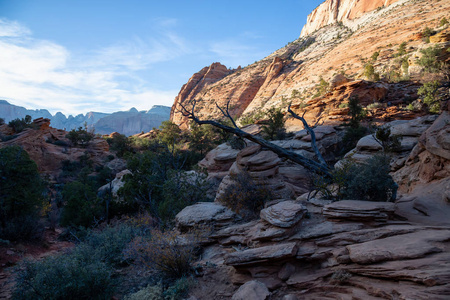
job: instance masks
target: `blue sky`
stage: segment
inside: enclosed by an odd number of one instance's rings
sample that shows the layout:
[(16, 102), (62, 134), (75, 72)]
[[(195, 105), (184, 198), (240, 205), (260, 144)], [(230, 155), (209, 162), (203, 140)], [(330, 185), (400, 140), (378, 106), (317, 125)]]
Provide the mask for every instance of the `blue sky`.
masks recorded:
[(58, 111), (68, 114), (85, 113), (89, 111), (111, 112), (135, 107), (140, 110), (148, 110), (154, 105), (172, 105), (174, 98), (193, 73), (214, 62), (220, 62), (228, 67), (245, 66), (263, 58), (298, 37), (308, 14), (323, 1), (289, 1), (193, 1), (81, 0), (0, 0), (0, 99), (5, 99), (14, 104), (34, 109), (45, 108), (54, 114)]

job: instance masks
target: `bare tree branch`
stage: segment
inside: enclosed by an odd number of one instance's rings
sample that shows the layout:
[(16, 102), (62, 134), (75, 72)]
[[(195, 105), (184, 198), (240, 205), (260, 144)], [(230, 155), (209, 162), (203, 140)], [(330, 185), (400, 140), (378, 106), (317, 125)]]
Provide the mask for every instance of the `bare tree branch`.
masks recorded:
[[(323, 162), (317, 162), (294, 152), (285, 149), (257, 136), (247, 133), (236, 126), (227, 109), (226, 111), (220, 109), (224, 115), (233, 121), (235, 127), (231, 127), (212, 120), (200, 120), (195, 114), (195, 101), (193, 101), (192, 109), (188, 110), (185, 106), (179, 103), (181, 108), (179, 111), (186, 117), (194, 121), (199, 125), (208, 124), (234, 134), (242, 138), (244, 138), (254, 142), (270, 150), (278, 155), (278, 156), (286, 158), (301, 165), (311, 171), (331, 178), (329, 166)], [(314, 144), (313, 148), (317, 148)]]
[[(317, 157), (321, 164), (327, 166), (327, 164), (316, 145), (316, 138), (314, 130), (309, 126), (304, 117), (306, 110), (305, 111), (301, 117), (299, 116), (291, 110), (291, 105), (289, 105), (288, 110), (288, 111), (294, 118), (298, 119), (303, 122), (304, 127), (311, 136), (311, 145)], [(318, 119), (315, 126), (318, 124), (319, 120)]]

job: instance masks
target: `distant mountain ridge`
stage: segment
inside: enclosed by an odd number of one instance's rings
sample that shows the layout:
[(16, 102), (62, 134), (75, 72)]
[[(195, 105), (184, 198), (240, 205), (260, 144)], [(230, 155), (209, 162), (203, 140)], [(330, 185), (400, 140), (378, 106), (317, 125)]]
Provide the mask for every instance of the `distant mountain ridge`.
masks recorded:
[(68, 130), (77, 128), (87, 123), (89, 128), (94, 128), (96, 133), (105, 134), (109, 134), (113, 132), (118, 132), (127, 135), (132, 135), (137, 133), (150, 131), (152, 128), (160, 126), (162, 122), (170, 118), (170, 107), (160, 105), (156, 105), (147, 111), (139, 111), (135, 108), (131, 108), (130, 110), (111, 113), (93, 112), (89, 112), (84, 115), (80, 114), (75, 116), (69, 115), (67, 118), (62, 112), (57, 112), (54, 116), (47, 109), (38, 109), (34, 110), (14, 105), (5, 100), (0, 100), (0, 118), (2, 118), (7, 122), (17, 118), (23, 118), (28, 114), (34, 119), (41, 117), (47, 118), (51, 120), (51, 127)]

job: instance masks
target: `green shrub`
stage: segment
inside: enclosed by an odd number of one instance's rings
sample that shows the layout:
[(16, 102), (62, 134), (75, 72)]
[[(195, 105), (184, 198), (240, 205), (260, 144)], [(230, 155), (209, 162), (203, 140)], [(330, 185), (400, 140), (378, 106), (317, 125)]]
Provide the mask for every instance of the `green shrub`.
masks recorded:
[(397, 54), (399, 55), (397, 56), (402, 56), (406, 54), (406, 47), (407, 43), (406, 42), (402, 42), (399, 46)]
[(190, 288), (194, 283), (194, 279), (190, 278), (181, 278), (177, 280), (174, 284), (165, 289), (162, 281), (155, 285), (149, 285), (145, 288), (139, 291), (128, 296), (124, 297), (124, 300), (179, 300), (184, 299), (188, 296), (188, 292)]
[(441, 27), (449, 23), (449, 22), (446, 17), (443, 17), (440, 21), (440, 27)]
[(16, 278), (16, 286), (13, 295), (13, 299), (21, 299), (25, 300), (34, 299), (56, 299), (60, 300), (81, 299), (111, 299), (114, 289), (114, 282), (111, 276), (113, 271), (105, 263), (86, 257), (80, 258), (73, 255), (60, 255), (45, 258), (41, 261), (25, 261), (18, 270)]
[(375, 136), (376, 140), (380, 143), (383, 148), (384, 153), (385, 152), (392, 152), (399, 151), (401, 148), (401, 144), (400, 140), (402, 137), (398, 135), (392, 135), (389, 127), (381, 127), (376, 130)]
[(262, 131), (263, 137), (270, 140), (277, 139), (284, 139), (286, 136), (286, 131), (284, 126), (285, 122), (284, 115), (279, 108), (272, 107), (268, 110), (267, 115), (268, 119), (267, 124), (262, 126)]
[(381, 155), (372, 157), (367, 161), (359, 164), (352, 161), (346, 161), (338, 168), (334, 169), (331, 173), (331, 178), (316, 177), (314, 180), (314, 190), (321, 193), (325, 198), (335, 200), (342, 200), (346, 199), (353, 200), (380, 201), (390, 201), (395, 199), (398, 186), (393, 180), (390, 174), (390, 160), (388, 156)]
[(379, 54), (379, 51), (377, 51), (373, 53), (371, 57), (372, 62), (373, 61), (376, 61), (379, 56), (380, 52)]
[(118, 157), (122, 157), (128, 152), (132, 152), (133, 150), (131, 146), (131, 140), (126, 136), (122, 134), (116, 134), (111, 138), (107, 138), (106, 141), (107, 141), (109, 145), (111, 150), (115, 152)]
[(93, 259), (104, 263), (110, 266), (117, 267), (125, 264), (126, 261), (123, 255), (123, 251), (134, 238), (139, 235), (144, 234), (140, 229), (126, 225), (119, 225), (112, 227), (107, 227), (100, 231), (92, 231), (88, 232), (87, 236), (83, 238), (83, 243), (82, 243), (72, 251), (72, 255), (82, 257), (88, 255)]
[[(4, 239), (3, 234), (14, 240), (31, 238), (35, 235), (31, 227), (35, 226), (39, 230), (39, 214), (44, 203), (45, 199), (45, 183), (39, 175), (37, 166), (30, 158), (27, 152), (22, 149), (18, 146), (10, 146), (0, 149), (0, 238)], [(17, 230), (15, 236), (14, 231)]]
[(379, 81), (379, 74), (375, 72), (374, 66), (372, 64), (368, 63), (364, 66), (364, 75), (368, 80), (375, 81)]
[(315, 88), (316, 90), (316, 94), (312, 97), (318, 97), (324, 94), (328, 91), (329, 85), (329, 83), (328, 82), (324, 80), (322, 76), (319, 77), (319, 82), (316, 86)]
[(443, 63), (439, 62), (438, 57), (442, 50), (440, 46), (436, 45), (419, 51), (422, 53), (422, 58), (421, 56), (418, 60), (418, 64), (423, 67), (426, 72), (433, 73), (439, 73), (442, 68), (442, 64)]
[(129, 245), (124, 252), (126, 258), (141, 266), (151, 270), (157, 270), (164, 279), (171, 280), (177, 279), (191, 275), (193, 271), (192, 264), (197, 257), (199, 240), (195, 235), (185, 236), (181, 239), (176, 231), (167, 231), (153, 230), (150, 235), (150, 239), (139, 237), (135, 238)]
[(219, 196), (218, 201), (237, 213), (247, 220), (258, 218), (260, 210), (264, 207), (265, 203), (273, 198), (271, 191), (261, 184), (256, 183), (250, 176), (249, 174), (244, 172), (237, 175), (231, 175), (232, 184), (228, 185), (225, 189), (223, 193)]
[(425, 38), (425, 40), (428, 44), (430, 41), (430, 36), (434, 35), (435, 33), (436, 35), (436, 31), (435, 31), (428, 27), (426, 27), (422, 32), (422, 34)]
[(79, 127), (77, 130), (73, 129), (69, 132), (66, 136), (74, 146), (80, 145), (82, 147), (86, 147), (89, 143), (90, 141), (94, 139), (94, 133), (90, 132), (87, 130), (87, 126), (85, 124), (85, 128)]
[(30, 214), (30, 215), (13, 218), (8, 220), (4, 227), (0, 227), (0, 235), (1, 239), (12, 241), (38, 241), (42, 239), (44, 231), (44, 226), (39, 220), (39, 215), (34, 214)]
[(376, 201), (390, 201), (395, 195), (398, 186), (396, 184), (389, 173), (390, 171), (390, 158), (386, 156), (374, 156), (365, 163), (357, 164), (352, 164), (348, 169), (347, 177), (342, 190), (342, 198), (346, 199)]
[(26, 117), (21, 119), (19, 118), (15, 119), (10, 121), (8, 125), (10, 127), (14, 130), (15, 133), (19, 133), (23, 131), (26, 128), (30, 128), (31, 126), (32, 117), (30, 115), (26, 115)]
[(173, 216), (186, 206), (198, 201), (203, 201), (207, 200), (206, 191), (207, 187), (203, 182), (203, 178), (193, 175), (191, 178), (184, 170), (187, 158), (185, 154), (179, 151), (171, 152), (166, 148), (162, 148), (157, 153), (149, 151), (137, 154), (130, 158), (128, 162), (128, 168), (132, 173), (124, 177), (125, 184), (119, 191), (119, 195), (123, 197), (130, 209), (137, 211), (139, 208), (148, 210), (154, 218), (162, 223), (170, 223)]
[(53, 144), (58, 146), (65, 147), (69, 146), (69, 145), (66, 141), (62, 140), (56, 140)]
[(433, 81), (424, 83), (423, 86), (418, 89), (418, 95), (423, 96), (423, 102), (427, 105), (430, 112), (435, 113), (439, 113), (440, 109), (440, 103), (438, 95), (438, 90), (440, 85), (439, 81), (435, 80)]
[(76, 181), (74, 181), (65, 185), (62, 192), (62, 199), (65, 204), (61, 216), (61, 225), (78, 227), (79, 226), (90, 227), (93, 223), (95, 219), (100, 219), (104, 213), (103, 209), (97, 198), (96, 191), (91, 185)]

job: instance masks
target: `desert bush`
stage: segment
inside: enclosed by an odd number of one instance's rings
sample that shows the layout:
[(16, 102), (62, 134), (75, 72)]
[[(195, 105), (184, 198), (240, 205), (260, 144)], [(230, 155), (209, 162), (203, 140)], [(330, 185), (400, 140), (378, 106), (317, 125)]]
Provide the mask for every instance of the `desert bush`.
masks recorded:
[(446, 17), (443, 17), (440, 21), (440, 27), (441, 27), (449, 23), (449, 22)]
[(353, 164), (349, 167), (345, 183), (342, 190), (342, 199), (352, 199), (372, 201), (390, 201), (395, 195), (397, 187), (390, 174), (390, 157), (380, 155), (370, 158), (367, 162), (359, 164)]
[(380, 79), (380, 77), (378, 73), (376, 73), (373, 65), (369, 63), (367, 63), (364, 67), (364, 75), (368, 80), (375, 81), (379, 81)]
[(438, 95), (438, 90), (440, 85), (439, 81), (435, 80), (433, 81), (427, 82), (423, 84), (423, 86), (418, 89), (418, 95), (423, 96), (423, 102), (427, 105), (430, 112), (435, 113), (439, 113), (440, 109), (440, 103)]
[(232, 184), (226, 187), (223, 193), (219, 196), (218, 201), (237, 213), (247, 220), (254, 219), (258, 217), (261, 209), (264, 208), (264, 203), (272, 199), (272, 194), (270, 190), (263, 185), (255, 182), (248, 173), (243, 172), (236, 175), (231, 175)]
[(21, 265), (16, 275), (16, 286), (13, 295), (13, 299), (58, 299), (62, 300), (71, 299), (111, 299), (114, 289), (114, 282), (112, 278), (112, 269), (102, 262), (86, 257), (81, 258), (70, 254), (48, 257), (40, 261), (26, 261)]
[(45, 183), (41, 178), (38, 172), (37, 165), (30, 158), (27, 152), (17, 146), (9, 146), (0, 149), (0, 238), (4, 239), (6, 235), (13, 240), (25, 238), (31, 238), (36, 236), (32, 228), (33, 224), (39, 230), (39, 214), (44, 203), (45, 199)]
[(109, 226), (100, 231), (89, 231), (87, 235), (82, 239), (83, 241), (80, 245), (73, 250), (72, 255), (82, 257), (88, 255), (93, 259), (104, 263), (109, 266), (118, 267), (127, 263), (123, 255), (123, 251), (136, 236), (140, 236), (144, 234), (144, 232), (138, 228), (122, 224), (113, 227)]
[(8, 221), (5, 226), (0, 227), (0, 238), (11, 241), (37, 241), (41, 240), (44, 232), (44, 228), (43, 224), (39, 220), (39, 215), (34, 214), (30, 214), (30, 215), (13, 218)]
[(64, 203), (64, 207), (61, 216), (61, 225), (78, 227), (79, 226), (90, 227), (93, 223), (95, 219), (99, 219), (105, 214), (97, 196), (95, 188), (93, 186), (78, 181), (74, 181), (65, 185), (62, 192), (62, 199)]
[(328, 91), (329, 85), (329, 83), (328, 82), (324, 80), (322, 76), (319, 77), (319, 82), (316, 86), (315, 88), (316, 90), (316, 94), (312, 97), (318, 97), (324, 94)]
[(246, 147), (246, 143), (244, 139), (237, 136), (234, 136), (230, 138), (230, 140), (226, 143), (230, 145), (232, 149), (241, 150), (245, 148)]
[(56, 140), (53, 144), (58, 146), (65, 147), (69, 146), (69, 145), (66, 141), (60, 140)]
[(434, 35), (435, 33), (436, 35), (436, 31), (428, 27), (424, 27), (426, 28), (422, 31), (422, 35), (424, 36), (426, 42), (429, 43), (430, 41), (430, 36)]
[(69, 132), (66, 136), (74, 146), (80, 145), (82, 147), (86, 147), (89, 143), (90, 141), (94, 139), (94, 133), (87, 130), (87, 125), (85, 125), (85, 128), (79, 127), (77, 130), (73, 129)]
[(421, 54), (422, 52), (422, 58), (421, 56), (418, 60), (418, 64), (423, 67), (426, 72), (433, 73), (438, 73), (442, 68), (442, 64), (438, 59), (439, 54), (442, 50), (440, 46), (438, 45), (434, 45), (436, 46), (429, 47), (425, 49), (420, 50)]
[(106, 140), (109, 145), (111, 150), (115, 152), (118, 157), (122, 157), (128, 152), (132, 152), (133, 150), (131, 146), (131, 140), (126, 136), (122, 134), (117, 134), (110, 138), (106, 138)]
[(315, 192), (320, 192), (325, 198), (335, 200), (341, 200), (345, 199), (354, 200), (379, 201), (390, 201), (395, 199), (398, 186), (393, 180), (390, 174), (390, 160), (388, 156), (378, 155), (373, 157), (363, 163), (356, 163), (350, 160), (345, 161), (339, 168), (334, 169), (331, 173), (331, 178), (316, 177), (313, 183)]
[(406, 47), (407, 43), (406, 42), (402, 42), (399, 46), (397, 53), (398, 56), (402, 56), (406, 54)]
[(178, 233), (174, 231), (162, 231), (154, 229), (150, 234), (151, 238), (136, 237), (124, 251), (125, 257), (134, 263), (149, 269), (158, 271), (163, 279), (172, 280), (188, 276), (193, 273), (192, 264), (197, 257), (198, 249), (198, 239), (195, 235), (180, 237)]
[(377, 51), (373, 53), (371, 57), (372, 62), (373, 61), (376, 61), (379, 56), (380, 52), (379, 54), (379, 51)]
[(155, 285), (149, 285), (145, 288), (137, 292), (130, 295), (124, 297), (124, 300), (179, 300), (184, 299), (188, 296), (188, 292), (190, 288), (194, 283), (193, 279), (189, 277), (178, 279), (175, 283), (166, 288), (164, 286), (162, 281)]
[(174, 123), (170, 121), (163, 121), (160, 127), (160, 131), (158, 135), (158, 140), (165, 145), (170, 148), (173, 147), (180, 141), (181, 137), (181, 129)]
[(399, 151), (401, 148), (401, 141), (400, 143), (401, 136), (391, 134), (391, 131), (389, 127), (381, 127), (376, 130), (375, 135), (375, 139), (380, 143), (383, 148), (384, 153), (385, 152), (392, 152)]
[(7, 125), (13, 129), (15, 133), (19, 133), (21, 132), (26, 128), (30, 128), (31, 126), (32, 117), (30, 115), (26, 115), (26, 117), (21, 119), (19, 118), (12, 120)]
[(119, 195), (123, 197), (130, 207), (136, 211), (140, 208), (149, 211), (155, 219), (162, 223), (170, 223), (172, 217), (187, 205), (197, 201), (207, 200), (206, 193), (207, 188), (200, 177), (187, 174), (184, 169), (186, 165), (187, 158), (183, 152), (175, 151), (170, 151), (165, 147), (157, 153), (149, 151), (137, 154), (130, 158), (128, 162), (128, 168), (132, 173), (124, 177), (125, 184), (119, 191)]
[(286, 131), (284, 126), (285, 122), (284, 115), (279, 108), (271, 107), (267, 112), (267, 118), (268, 116), (267, 124), (262, 126), (262, 131), (263, 137), (270, 140), (277, 139), (284, 139), (286, 136)]

